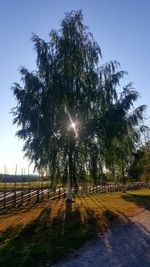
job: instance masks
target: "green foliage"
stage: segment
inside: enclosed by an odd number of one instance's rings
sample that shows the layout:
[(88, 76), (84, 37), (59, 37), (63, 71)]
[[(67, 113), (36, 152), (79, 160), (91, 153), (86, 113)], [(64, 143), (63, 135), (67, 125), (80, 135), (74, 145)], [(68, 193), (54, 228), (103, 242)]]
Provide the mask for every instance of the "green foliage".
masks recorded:
[(135, 180), (139, 180), (144, 181), (148, 183), (150, 182), (150, 142), (149, 140), (146, 144), (139, 148), (134, 155), (131, 166), (130, 165), (129, 172), (130, 176)]
[(71, 186), (78, 187), (79, 183), (84, 183), (89, 176), (96, 184), (103, 176), (104, 168), (112, 170), (115, 175), (115, 166), (122, 166), (122, 171), (127, 156), (135, 147), (137, 132), (136, 128), (142, 117), (145, 106), (139, 107), (130, 114), (134, 102), (138, 97), (138, 93), (132, 88), (132, 84), (128, 84), (123, 90), (119, 97), (117, 93), (117, 88), (121, 79), (126, 73), (123, 71), (118, 71), (119, 63), (110, 61), (103, 65), (100, 64), (102, 59), (100, 47), (86, 27), (83, 23), (82, 11), (73, 12), (67, 13), (65, 17), (61, 22), (60, 30), (56, 31), (52, 30), (49, 35), (49, 41), (46, 42), (34, 34), (32, 38), (37, 56), (37, 67), (34, 72), (30, 72), (24, 67), (20, 69), (21, 76), (23, 85), (14, 84), (13, 91), (17, 101), (17, 106), (13, 109), (14, 123), (18, 125), (20, 129), (17, 133), (18, 137), (24, 140), (24, 147), (25, 155), (34, 163), (37, 169), (43, 170), (51, 176), (52, 181), (56, 184), (60, 182), (66, 183), (69, 177)]

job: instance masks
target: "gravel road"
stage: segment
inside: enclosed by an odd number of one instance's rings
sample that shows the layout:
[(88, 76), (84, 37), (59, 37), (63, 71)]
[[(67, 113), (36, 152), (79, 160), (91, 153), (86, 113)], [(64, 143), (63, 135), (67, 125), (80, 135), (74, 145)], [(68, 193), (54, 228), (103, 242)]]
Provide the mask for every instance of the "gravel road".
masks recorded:
[(84, 248), (78, 251), (75, 255), (70, 257), (67, 261), (63, 262), (53, 265), (53, 267), (150, 267), (150, 211), (146, 210), (133, 217), (126, 218), (125, 221), (120, 221), (116, 222), (110, 231), (99, 236), (98, 240), (85, 246)]

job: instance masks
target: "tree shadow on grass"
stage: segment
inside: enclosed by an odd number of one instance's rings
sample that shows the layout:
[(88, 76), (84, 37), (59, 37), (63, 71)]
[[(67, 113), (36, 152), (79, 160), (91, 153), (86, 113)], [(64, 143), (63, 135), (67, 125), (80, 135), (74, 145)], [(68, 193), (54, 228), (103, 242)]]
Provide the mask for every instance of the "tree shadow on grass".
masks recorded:
[[(18, 229), (18, 232), (15, 226), (12, 226), (8, 228), (5, 232), (2, 233), (1, 238), (3, 242), (3, 244), (0, 243), (1, 247), (0, 252), (0, 265), (1, 267), (6, 266), (16, 267), (23, 266), (28, 266), (28, 262), (30, 266), (37, 266), (35, 265), (34, 265), (34, 261), (38, 263), (38, 260), (41, 260), (42, 255), (42, 251), (44, 254), (44, 248), (43, 250), (42, 244), (40, 244), (39, 240), (41, 238), (42, 230), (45, 229), (45, 233), (47, 231), (46, 226), (47, 228), (47, 223), (49, 219), (49, 215), (51, 211), (51, 210), (45, 208), (38, 217), (38, 218), (31, 223), (27, 224), (24, 228), (22, 225), (17, 225)], [(5, 240), (4, 239), (5, 234), (6, 236), (6, 232), (8, 233)], [(44, 232), (44, 236), (45, 238), (45, 234)], [(42, 240), (43, 242), (43, 237)], [(40, 256), (39, 258), (37, 257)]]
[[(103, 255), (103, 262), (112, 263), (108, 261), (112, 257), (116, 259), (115, 262), (120, 262), (123, 264), (123, 258), (120, 259), (117, 250), (118, 245), (124, 248), (130, 256), (130, 260), (136, 258), (136, 253), (133, 252), (134, 248), (136, 252), (137, 243), (140, 242), (141, 246), (147, 249), (147, 243), (150, 247), (150, 239), (145, 233), (134, 224), (127, 219), (123, 220), (119, 219), (115, 213), (110, 210), (104, 209), (99, 212), (101, 213), (96, 213), (94, 209), (86, 205), (84, 201), (79, 204), (76, 202), (67, 204), (65, 208), (63, 201), (56, 210), (55, 207), (45, 208), (44, 206), (41, 212), (36, 219), (25, 226), (21, 225), (8, 227), (5, 232), (1, 233), (0, 238), (0, 267), (35, 267), (43, 266), (48, 262), (50, 265), (60, 260), (68, 257), (89, 241), (93, 240), (97, 240), (98, 234), (107, 230), (108, 230), (108, 235), (104, 238), (105, 234), (102, 235), (100, 239), (100, 245), (98, 249)], [(135, 239), (130, 240), (131, 235), (133, 235), (136, 233)], [(100, 259), (97, 266), (100, 266), (102, 258)], [(97, 203), (96, 210), (101, 209)], [(111, 249), (107, 251), (107, 244)], [(115, 221), (117, 226), (118, 227), (113, 227)], [(130, 266), (130, 265), (117, 265), (120, 266)], [(130, 247), (132, 248), (132, 253), (130, 253)], [(116, 234), (121, 232), (121, 236)], [(146, 258), (146, 263), (148, 262), (148, 258)], [(116, 266), (112, 264), (111, 266)], [(135, 266), (139, 265), (131, 265)]]
[[(104, 230), (104, 226), (101, 222), (102, 218), (97, 216), (93, 210), (89, 208), (84, 207), (84, 212), (81, 210), (79, 205), (75, 203), (70, 203), (70, 205), (66, 205), (64, 209), (64, 205), (60, 205), (56, 213), (50, 208), (44, 208), (40, 214), (35, 220), (23, 227), (22, 225), (12, 226), (7, 228), (5, 232), (1, 233), (0, 240), (0, 266), (3, 267), (26, 267), (43, 266), (46, 262), (54, 263), (76, 251), (79, 248), (88, 241), (97, 237), (97, 233)], [(103, 216), (108, 223), (111, 220), (113, 216), (111, 212), (106, 211)]]
[[(57, 267), (82, 266), (91, 267), (93, 263), (95, 267), (103, 266), (108, 267), (108, 266), (115, 267), (128, 267), (126, 266), (135, 267), (149, 267), (150, 265), (150, 233), (143, 228), (138, 226), (126, 217), (123, 219), (118, 219), (116, 222), (107, 232), (100, 235), (98, 240), (92, 244), (90, 242), (88, 245), (78, 252), (67, 261), (64, 261), (57, 265)], [(114, 216), (111, 211), (107, 211), (107, 216)]]
[(66, 206), (65, 212), (63, 213), (60, 212), (53, 220), (52, 223), (52, 227), (51, 229), (53, 233), (53, 247), (51, 247), (51, 263), (55, 263), (63, 258), (67, 258), (69, 255), (73, 253), (78, 249), (84, 244), (90, 240), (96, 238), (98, 233), (100, 229), (100, 227), (98, 219), (93, 210), (91, 209), (84, 208), (84, 215), (81, 210), (79, 206), (73, 203), (67, 203)]
[(135, 204), (148, 210), (150, 210), (150, 195), (140, 194), (141, 195), (137, 194), (127, 193), (123, 195), (122, 194), (122, 198), (127, 201), (132, 202), (136, 203)]

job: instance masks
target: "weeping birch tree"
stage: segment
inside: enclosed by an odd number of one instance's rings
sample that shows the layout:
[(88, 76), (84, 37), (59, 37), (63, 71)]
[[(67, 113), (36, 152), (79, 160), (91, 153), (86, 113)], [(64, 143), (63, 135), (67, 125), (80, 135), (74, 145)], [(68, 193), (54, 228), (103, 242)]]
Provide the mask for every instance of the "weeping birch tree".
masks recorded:
[(64, 183), (68, 185), (68, 193), (70, 198), (70, 191), (72, 187), (76, 188), (90, 179), (97, 184), (103, 174), (104, 167), (111, 168), (112, 163), (116, 164), (118, 159), (115, 153), (116, 148), (122, 141), (124, 135), (130, 132), (142, 117), (144, 106), (140, 108), (131, 124), (129, 124), (128, 113), (134, 102), (137, 98), (137, 92), (132, 90), (130, 87), (123, 91), (120, 99), (118, 98), (117, 87), (120, 81), (126, 73), (119, 70), (119, 63), (115, 61), (102, 64), (101, 48), (83, 23), (82, 11), (73, 11), (66, 14), (64, 19), (61, 22), (60, 29), (51, 31), (47, 42), (43, 40), (38, 36), (34, 34), (32, 38), (37, 57), (36, 64), (36, 70), (32, 72), (23, 67), (20, 70), (22, 84), (15, 83), (12, 88), (18, 104), (13, 108), (14, 122), (20, 128), (17, 133), (18, 137), (24, 140), (24, 148), (25, 156), (35, 164), (35, 168), (49, 173), (52, 184)]

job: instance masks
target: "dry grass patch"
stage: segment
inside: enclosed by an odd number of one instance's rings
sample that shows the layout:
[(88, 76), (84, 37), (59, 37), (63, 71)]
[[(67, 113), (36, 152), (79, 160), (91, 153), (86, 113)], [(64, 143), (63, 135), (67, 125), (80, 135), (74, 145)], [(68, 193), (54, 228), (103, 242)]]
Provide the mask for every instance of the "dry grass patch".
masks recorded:
[(138, 191), (130, 191), (125, 194), (117, 192), (118, 193), (99, 194), (91, 195), (84, 197), (78, 197), (75, 202), (67, 206), (64, 199), (52, 201), (48, 203), (38, 205), (34, 207), (26, 208), (12, 211), (12, 213), (0, 215), (0, 267), (39, 266), (43, 266), (47, 261), (55, 262), (63, 257), (67, 256), (72, 252), (82, 246), (86, 242), (97, 237), (98, 232), (106, 231), (117, 218), (121, 218), (122, 220), (126, 220), (126, 217), (134, 215), (142, 211), (146, 207), (147, 198), (150, 198), (150, 190), (140, 190)]

